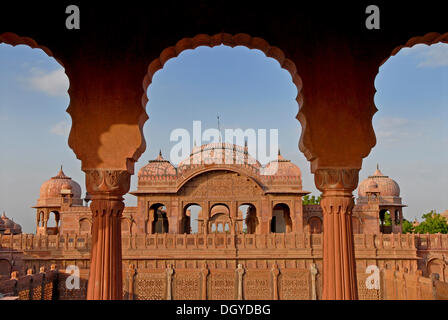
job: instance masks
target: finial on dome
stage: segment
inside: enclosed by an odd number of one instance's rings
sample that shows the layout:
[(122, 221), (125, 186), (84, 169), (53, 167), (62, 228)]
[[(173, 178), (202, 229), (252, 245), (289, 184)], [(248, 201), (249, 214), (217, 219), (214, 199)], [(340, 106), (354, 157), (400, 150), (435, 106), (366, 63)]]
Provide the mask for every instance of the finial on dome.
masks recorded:
[(161, 158), (162, 156), (162, 150), (160, 148), (159, 155)]
[(5, 210), (4, 212), (3, 210), (2, 218), (6, 218)]
[(63, 171), (63, 165), (60, 166), (60, 171), (58, 172), (57, 177), (65, 177), (65, 175)]
[(281, 151), (279, 147), (278, 152), (278, 156), (281, 156)]

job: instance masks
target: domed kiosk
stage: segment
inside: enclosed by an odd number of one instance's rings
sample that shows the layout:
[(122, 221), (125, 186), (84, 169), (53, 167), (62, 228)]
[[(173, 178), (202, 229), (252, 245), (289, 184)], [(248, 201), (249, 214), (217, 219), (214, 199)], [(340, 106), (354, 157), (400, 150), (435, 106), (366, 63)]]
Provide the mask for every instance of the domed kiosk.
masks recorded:
[(22, 232), (22, 227), (11, 219), (9, 219), (6, 215), (4, 211), (0, 219), (0, 234), (5, 235), (10, 235), (21, 234)]
[(396, 181), (382, 173), (377, 164), (377, 169), (374, 174), (370, 176), (359, 184), (358, 193), (357, 205), (364, 206), (370, 206), (372, 209), (367, 211), (374, 211), (381, 234), (382, 233), (402, 233), (403, 212), (402, 208), (407, 206), (403, 204), (400, 195), (400, 187)]
[[(83, 201), (81, 198), (81, 188), (79, 184), (63, 173), (62, 166), (57, 175), (44, 182), (41, 186), (40, 191), (40, 195), (36, 205), (32, 208), (38, 209), (36, 211), (36, 223), (37, 227), (36, 232), (38, 234), (48, 234), (50, 235), (59, 233), (59, 223), (61, 219), (61, 214), (63, 207), (76, 206), (83, 206)], [(54, 226), (47, 226), (53, 212), (54, 216), (55, 224)]]

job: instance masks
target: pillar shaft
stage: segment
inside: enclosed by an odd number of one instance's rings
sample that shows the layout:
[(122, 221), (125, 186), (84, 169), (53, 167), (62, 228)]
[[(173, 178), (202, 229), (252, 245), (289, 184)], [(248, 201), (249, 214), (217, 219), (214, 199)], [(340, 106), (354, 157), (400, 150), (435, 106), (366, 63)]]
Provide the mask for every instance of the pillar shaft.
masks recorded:
[(318, 189), (322, 191), (322, 195), (321, 206), (323, 210), (324, 229), (323, 250), (323, 299), (328, 300), (358, 300), (356, 273), (356, 264), (354, 250), (353, 232), (351, 219), (354, 202), (352, 192), (356, 188), (358, 181), (358, 169), (318, 169), (315, 174), (316, 185)]
[(91, 208), (93, 220), (91, 260), (88, 285), (87, 300), (119, 300), (123, 299), (122, 278), (121, 219), (124, 205), (122, 196), (129, 190), (130, 176), (126, 171), (94, 170), (86, 172), (87, 189), (92, 198)]

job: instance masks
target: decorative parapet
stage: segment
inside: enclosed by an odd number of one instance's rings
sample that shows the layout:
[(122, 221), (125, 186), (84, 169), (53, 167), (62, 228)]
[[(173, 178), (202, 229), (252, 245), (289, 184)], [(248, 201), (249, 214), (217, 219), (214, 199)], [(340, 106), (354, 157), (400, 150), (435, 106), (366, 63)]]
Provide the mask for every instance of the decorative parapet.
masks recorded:
[[(317, 250), (322, 249), (322, 234), (294, 233), (246, 234), (240, 234), (234, 235), (222, 233), (200, 234), (178, 234), (122, 235), (123, 249), (130, 251), (134, 249), (174, 249), (208, 249), (236, 249), (240, 250), (291, 249), (298, 249)], [(379, 252), (402, 250), (410, 251), (435, 249), (442, 250), (448, 250), (448, 234), (354, 234), (355, 248), (360, 252), (373, 249)], [(63, 235), (46, 235), (20, 234), (18, 235), (0, 235), (0, 248), (21, 252), (44, 251), (50, 251), (75, 250), (79, 252), (90, 251), (91, 241), (91, 234)]]
[(16, 296), (20, 300), (56, 300), (56, 295), (58, 276), (58, 272), (55, 267), (48, 271), (46, 271), (44, 267), (41, 267), (39, 273), (35, 274), (33, 270), (29, 269), (26, 275), (21, 277), (16, 270), (11, 275), (11, 279), (0, 282), (0, 293), (6, 296)]

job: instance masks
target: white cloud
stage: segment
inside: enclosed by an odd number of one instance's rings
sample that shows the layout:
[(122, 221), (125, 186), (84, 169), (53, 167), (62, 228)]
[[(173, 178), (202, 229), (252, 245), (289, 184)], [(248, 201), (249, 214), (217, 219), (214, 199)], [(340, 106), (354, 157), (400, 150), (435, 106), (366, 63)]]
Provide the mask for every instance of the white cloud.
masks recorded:
[(67, 76), (62, 68), (49, 72), (38, 68), (32, 68), (30, 71), (30, 76), (26, 79), (29, 86), (33, 89), (37, 91), (42, 92), (50, 96), (65, 96), (69, 87), (69, 82)]
[(67, 137), (68, 137), (71, 128), (70, 124), (65, 121), (62, 121), (58, 123), (51, 128), (50, 132), (56, 135)]
[(402, 141), (407, 138), (411, 136), (410, 128), (412, 125), (408, 119), (396, 117), (384, 117), (375, 122), (375, 132), (378, 139), (383, 143), (393, 143)]
[(424, 68), (425, 67), (444, 67), (448, 66), (448, 44), (436, 44), (429, 46), (425, 46), (421, 48), (415, 52), (416, 56), (421, 60), (416, 67)]

